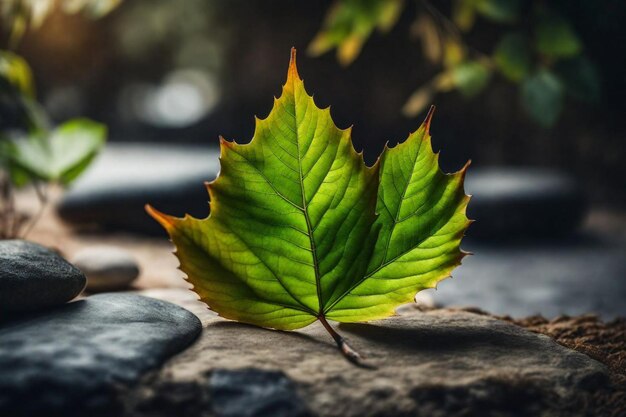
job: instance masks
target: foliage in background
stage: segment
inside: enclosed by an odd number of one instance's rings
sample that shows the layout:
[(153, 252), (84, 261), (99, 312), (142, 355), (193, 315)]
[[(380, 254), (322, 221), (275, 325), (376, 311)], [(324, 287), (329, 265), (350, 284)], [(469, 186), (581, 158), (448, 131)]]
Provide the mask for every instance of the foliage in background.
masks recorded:
[(313, 40), (309, 46), (309, 53), (313, 55), (320, 55), (332, 49), (337, 47), (337, 58), (343, 65), (348, 65), (358, 56), (364, 43), (375, 29), (385, 32), (389, 31), (395, 24), (403, 8), (403, 0), (344, 0), (333, 5), (328, 13), (323, 28)]
[(36, 29), (41, 26), (43, 22), (53, 11), (58, 6), (64, 13), (76, 13), (81, 12), (85, 15), (92, 18), (98, 18), (107, 14), (120, 4), (122, 0), (3, 0), (0, 4), (0, 19), (5, 24), (10, 35), (10, 43), (13, 47), (21, 38), (29, 27)]
[[(39, 218), (48, 202), (48, 187), (56, 185), (67, 186), (83, 172), (104, 144), (106, 137), (106, 127), (98, 123), (85, 119), (70, 120), (56, 128), (51, 128), (45, 113), (36, 100), (32, 71), (24, 59), (10, 51), (0, 49), (0, 239), (6, 238), (25, 237)], [(50, 10), (54, 2), (46, 0), (40, 1), (30, 0), (16, 1), (11, 0), (1, 5), (2, 18), (11, 30), (11, 42), (15, 44), (21, 37), (28, 21), (37, 26)], [(31, 184), (39, 200), (41, 210), (32, 218), (17, 209), (15, 199), (15, 189)], [(62, 4), (68, 11), (83, 9), (96, 13), (106, 11), (105, 2), (85, 1), (66, 1)], [(112, 5), (118, 2), (108, 2)]]
[(286, 84), (267, 119), (257, 119), (254, 137), (248, 145), (221, 140), (220, 172), (217, 179), (208, 185), (210, 197), (210, 215), (205, 219), (171, 217), (148, 207), (148, 211), (170, 233), (182, 269), (203, 301), (223, 317), (265, 327), (287, 330), (298, 329), (319, 320), (334, 338), (342, 352), (351, 360), (358, 361), (358, 356), (329, 325), (326, 319), (342, 322), (368, 321), (392, 316), (398, 305), (414, 301), (415, 294), (449, 276), (465, 255), (459, 245), (470, 222), (465, 215), (469, 199), (462, 190), (466, 167), (454, 174), (445, 174), (439, 169), (438, 156), (432, 150), (429, 131), (431, 112), (421, 127), (404, 142), (384, 150), (379, 161), (372, 167), (366, 166), (361, 155), (354, 150), (349, 129), (341, 130), (332, 121), (329, 109), (318, 109), (299, 76), (293, 51)]
[[(586, 57), (581, 40), (569, 21), (542, 1), (500, 0), (453, 0), (451, 16), (446, 16), (427, 1), (418, 1), (420, 11), (412, 27), (412, 35), (421, 40), (424, 57), (441, 68), (438, 74), (415, 91), (405, 104), (404, 113), (408, 116), (413, 116), (424, 110), (432, 101), (435, 94), (456, 90), (469, 99), (483, 91), (495, 73), (517, 86), (522, 104), (533, 120), (545, 127), (554, 126), (562, 111), (566, 96), (570, 96), (578, 100), (596, 103), (600, 100), (600, 82), (598, 72), (592, 62)], [(344, 65), (351, 63), (358, 55), (363, 44), (376, 27), (389, 31), (405, 5), (404, 0), (337, 0), (328, 13), (322, 28), (310, 45), (309, 52), (316, 56), (336, 46), (339, 60)], [(468, 33), (481, 31), (483, 20), (499, 27), (499, 38), (492, 51), (478, 51), (467, 43)]]

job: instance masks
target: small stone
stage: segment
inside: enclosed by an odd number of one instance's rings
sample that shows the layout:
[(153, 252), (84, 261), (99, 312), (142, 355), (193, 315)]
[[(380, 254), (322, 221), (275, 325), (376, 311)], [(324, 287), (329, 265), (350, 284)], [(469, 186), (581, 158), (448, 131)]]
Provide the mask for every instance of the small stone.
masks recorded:
[(74, 265), (80, 269), (87, 277), (87, 291), (92, 293), (123, 290), (128, 288), (137, 278), (140, 272), (139, 266), (133, 256), (127, 251), (121, 248), (110, 246), (95, 246), (97, 247), (86, 248), (75, 254), (73, 261)]
[(0, 311), (11, 312), (22, 312), (42, 309), (64, 304), (79, 295), (85, 286), (86, 279), (81, 271), (69, 263), (58, 254), (40, 245), (31, 242), (19, 240), (5, 240), (0, 242)]
[(24, 417), (29, 416), (122, 416), (123, 402), (120, 396), (131, 385), (136, 384), (146, 372), (159, 366), (168, 358), (189, 346), (201, 332), (202, 327), (196, 316), (181, 307), (162, 301), (129, 294), (110, 293), (91, 296), (48, 311), (0, 324), (0, 416)]

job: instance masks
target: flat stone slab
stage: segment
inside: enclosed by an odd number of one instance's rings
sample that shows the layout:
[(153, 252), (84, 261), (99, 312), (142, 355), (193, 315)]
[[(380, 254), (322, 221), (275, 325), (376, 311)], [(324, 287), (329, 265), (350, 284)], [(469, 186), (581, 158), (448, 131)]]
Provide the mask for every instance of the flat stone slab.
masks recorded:
[(144, 381), (127, 400), (127, 415), (141, 416), (194, 415), (232, 416), (235, 409), (247, 416), (447, 416), (571, 416), (584, 415), (591, 393), (608, 381), (607, 371), (604, 366), (584, 355), (564, 347), (545, 336), (529, 332), (517, 326), (485, 316), (452, 310), (434, 310), (366, 324), (340, 325), (339, 330), (376, 370), (357, 368), (342, 357), (323, 328), (316, 324), (296, 332), (273, 331), (228, 321), (206, 314), (203, 337), (188, 350), (167, 363), (164, 368)]
[(155, 299), (129, 294), (103, 294), (76, 301), (46, 312), (19, 319), (0, 323), (0, 416), (18, 417), (23, 416), (114, 416), (120, 412), (119, 392), (137, 381), (145, 372), (162, 364), (166, 359), (190, 345), (202, 330), (197, 316), (179, 306)]

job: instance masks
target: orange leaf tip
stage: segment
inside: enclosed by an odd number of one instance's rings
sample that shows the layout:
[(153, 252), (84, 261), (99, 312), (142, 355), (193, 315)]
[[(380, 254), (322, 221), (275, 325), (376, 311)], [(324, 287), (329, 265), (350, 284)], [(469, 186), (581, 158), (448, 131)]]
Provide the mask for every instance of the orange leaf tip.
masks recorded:
[(169, 230), (174, 226), (174, 222), (175, 218), (159, 211), (154, 208), (149, 204), (146, 204), (145, 207), (146, 212), (167, 230)]
[(300, 79), (297, 68), (296, 57), (296, 48), (292, 46), (291, 51), (290, 60), (288, 72), (288, 79), (292, 78), (293, 76), (293, 79)]
[(435, 110), (436, 107), (433, 105), (432, 104), (423, 123), (426, 133), (429, 133), (432, 117), (433, 117)]

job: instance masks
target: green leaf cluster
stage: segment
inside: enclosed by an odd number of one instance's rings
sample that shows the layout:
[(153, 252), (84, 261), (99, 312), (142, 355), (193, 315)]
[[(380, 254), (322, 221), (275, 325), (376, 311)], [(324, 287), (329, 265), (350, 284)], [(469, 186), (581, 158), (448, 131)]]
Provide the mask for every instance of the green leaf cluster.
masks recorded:
[(106, 139), (106, 126), (87, 119), (73, 119), (48, 132), (40, 132), (8, 141), (5, 150), (8, 154), (9, 167), (15, 184), (21, 186), (32, 180), (57, 183), (63, 185), (68, 185), (84, 171), (103, 146)]
[[(480, 94), (489, 84), (494, 74), (498, 74), (508, 81), (519, 85), (519, 95), (523, 107), (534, 121), (547, 128), (558, 122), (567, 96), (592, 103), (599, 101), (601, 93), (600, 77), (596, 68), (585, 55), (582, 42), (569, 21), (540, 0), (525, 2), (521, 0), (454, 0), (452, 4), (451, 22), (432, 4), (425, 2), (411, 29), (412, 35), (421, 40), (424, 56), (433, 63), (441, 66), (441, 72), (417, 89), (408, 99), (403, 110), (406, 115), (412, 117), (423, 111), (437, 94), (457, 90), (466, 98), (472, 98)], [(347, 66), (357, 57), (366, 41), (377, 28), (384, 32), (389, 30), (396, 22), (405, 4), (403, 0), (336, 0), (327, 15), (322, 28), (310, 44), (308, 52), (316, 56), (336, 47), (339, 62)], [(463, 33), (476, 29), (476, 24), (481, 18), (503, 28), (502, 32), (491, 53), (479, 54), (465, 44)], [(549, 86), (544, 89), (537, 88), (544, 84)], [(460, 31), (450, 29), (455, 25)]]
[[(428, 56), (443, 56), (439, 61), (444, 68), (440, 74), (412, 95), (405, 108), (405, 113), (412, 115), (422, 111), (427, 101), (437, 92), (444, 92), (456, 89), (466, 97), (472, 97), (478, 94), (487, 86), (492, 73), (498, 73), (507, 80), (518, 85), (522, 105), (533, 120), (547, 128), (556, 123), (561, 113), (568, 95), (576, 99), (596, 103), (600, 98), (600, 80), (597, 70), (585, 55), (582, 43), (573, 27), (565, 18), (538, 1), (524, 3), (517, 0), (455, 0), (452, 17), (458, 28), (465, 32), (472, 30), (479, 16), (505, 28), (490, 56), (472, 57), (459, 34), (442, 31), (438, 34), (426, 33), (439, 30), (428, 18), (420, 17), (417, 22), (420, 26), (417, 31), (424, 43), (429, 42), (429, 46), (423, 45), (425, 51), (429, 50)], [(455, 60), (449, 61), (445, 50), (456, 44), (455, 49), (464, 52)], [(433, 53), (433, 38), (444, 49), (444, 54)], [(437, 37), (445, 40), (437, 41)]]
[(385, 32), (392, 28), (401, 13), (404, 6), (404, 0), (343, 0), (334, 4), (326, 16), (323, 27), (309, 45), (309, 53), (316, 56), (320, 55), (332, 49), (337, 47), (337, 57), (340, 63), (347, 65), (354, 61), (359, 54), (365, 42), (375, 29)]
[[(416, 292), (431, 287), (451, 273), (465, 255), (459, 246), (469, 222), (465, 213), (469, 198), (462, 189), (466, 167), (454, 174), (444, 174), (439, 168), (438, 155), (432, 151), (429, 129), (432, 111), (420, 128), (395, 147), (386, 147), (375, 165), (368, 168), (353, 147), (350, 129), (343, 130), (336, 127), (328, 109), (319, 109), (306, 91), (296, 69), (294, 50), (286, 84), (267, 119), (257, 119), (254, 137), (248, 145), (221, 140), (220, 175), (207, 186), (210, 197), (210, 215), (204, 219), (171, 217), (148, 206), (148, 212), (166, 229), (175, 245), (180, 267), (204, 302), (223, 317), (265, 327), (288, 330), (304, 327), (315, 321), (357, 322), (389, 317), (398, 305), (413, 301)], [(336, 336), (337, 344), (342, 347), (341, 337)]]
[(36, 100), (32, 72), (25, 60), (12, 52), (0, 51), (0, 121), (2, 128), (0, 132), (0, 170), (8, 172), (14, 186), (22, 186), (32, 181), (67, 185), (81, 174), (102, 147), (106, 139), (106, 126), (86, 119), (77, 119), (71, 120), (54, 129), (49, 129), (46, 116)]

